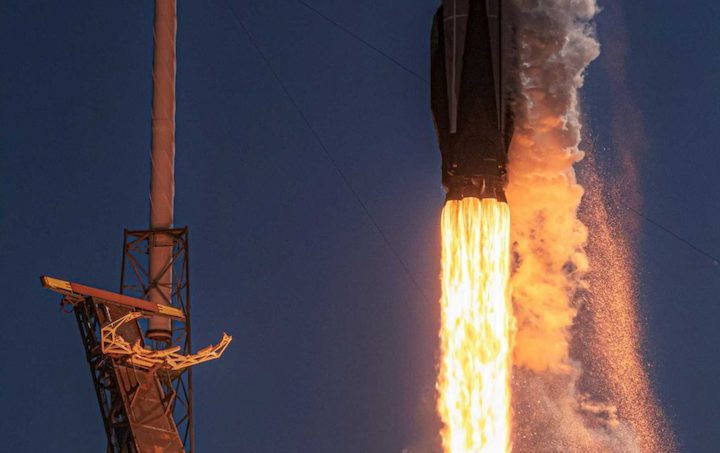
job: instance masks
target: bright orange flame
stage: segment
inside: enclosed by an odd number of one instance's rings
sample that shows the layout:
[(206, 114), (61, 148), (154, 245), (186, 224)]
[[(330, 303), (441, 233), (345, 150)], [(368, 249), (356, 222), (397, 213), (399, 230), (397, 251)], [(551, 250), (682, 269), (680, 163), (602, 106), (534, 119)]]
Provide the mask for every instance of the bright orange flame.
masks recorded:
[(465, 198), (459, 201), (447, 201), (442, 213), (442, 323), (440, 335), (442, 356), (437, 386), (439, 393), (438, 409), (444, 425), (442, 432), (443, 447), (446, 452), (485, 452), (500, 453), (510, 451), (510, 391), (511, 345), (513, 322), (508, 286), (509, 274), (509, 242), (510, 216), (508, 204), (492, 199)]

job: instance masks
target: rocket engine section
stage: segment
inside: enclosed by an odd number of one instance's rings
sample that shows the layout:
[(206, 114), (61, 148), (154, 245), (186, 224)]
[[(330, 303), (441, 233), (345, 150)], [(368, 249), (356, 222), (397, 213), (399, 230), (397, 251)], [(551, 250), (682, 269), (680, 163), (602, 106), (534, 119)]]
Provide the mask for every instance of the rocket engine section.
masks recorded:
[(504, 190), (507, 184), (507, 153), (513, 129), (512, 112), (510, 108), (512, 71), (504, 70), (512, 67), (512, 59), (506, 49), (511, 49), (511, 29), (508, 25), (509, 12), (504, 10), (503, 0), (444, 0), (434, 19), (431, 38), (431, 106), (442, 157), (442, 182), (449, 200), (458, 200), (465, 197), (490, 198), (506, 201)]

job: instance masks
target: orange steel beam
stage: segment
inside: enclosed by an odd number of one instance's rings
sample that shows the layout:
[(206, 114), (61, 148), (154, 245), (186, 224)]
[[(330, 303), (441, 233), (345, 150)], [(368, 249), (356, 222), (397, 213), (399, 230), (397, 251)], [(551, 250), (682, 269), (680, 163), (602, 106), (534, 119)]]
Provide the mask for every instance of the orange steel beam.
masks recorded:
[(103, 300), (102, 302), (121, 306), (134, 308), (146, 313), (176, 320), (184, 321), (185, 317), (182, 310), (167, 305), (154, 303), (105, 290), (100, 289), (47, 276), (41, 276), (41, 282), (43, 287), (67, 296), (76, 297), (92, 297)]

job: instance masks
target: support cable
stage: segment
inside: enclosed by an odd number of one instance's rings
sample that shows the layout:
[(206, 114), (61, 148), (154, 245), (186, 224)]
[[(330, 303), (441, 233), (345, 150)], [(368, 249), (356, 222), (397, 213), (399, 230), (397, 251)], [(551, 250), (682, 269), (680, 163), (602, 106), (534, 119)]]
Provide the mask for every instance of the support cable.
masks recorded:
[(379, 234), (386, 245), (403, 269), (405, 273), (422, 296), (426, 301), (430, 301), (419, 283), (414, 277), (408, 266), (394, 247), (386, 234), (372, 214), (360, 195), (341, 168), (321, 139), (317, 131), (312, 125), (298, 103), (292, 95), (286, 85), (282, 80), (269, 59), (262, 50), (259, 44), (232, 7), (227, 0), (223, 0), (224, 4), (248, 38), (250, 42), (260, 56), (278, 84), (293, 106), (313, 136), (326, 158), (334, 168), (361, 208)]
[(366, 46), (393, 63), (407, 73), (426, 84), (430, 83), (427, 79), (403, 64), (385, 52), (331, 18), (313, 6), (302, 0), (294, 0), (307, 9), (313, 12), (345, 33)]
[[(420, 291), (424, 293), (409, 272), (407, 265), (400, 258), (396, 251), (391, 247), (386, 235), (379, 227), (358, 195), (324, 145), (296, 102), (280, 79), (270, 63), (230, 5), (224, 0), (227, 7), (248, 36), (256, 49), (266, 63), (273, 74), (320, 145), (326, 156), (334, 166), (353, 194), (394, 254), (400, 261), (406, 271)], [(427, 79), (403, 64), (379, 48), (314, 7), (303, 0), (294, 0), (299, 4), (311, 11), (351, 37), (369, 48), (413, 77), (425, 83), (430, 83)], [(710, 260), (714, 266), (720, 266), (720, 259), (691, 242), (669, 228), (638, 211), (628, 206), (628, 209), (643, 220), (661, 230), (673, 238)]]
[[(295, 1), (324, 19), (342, 31), (368, 47), (416, 78), (428, 84), (429, 81), (404, 65), (388, 54), (361, 37), (303, 0), (295, 0)], [(663, 231), (667, 234), (709, 259), (716, 266), (720, 266), (720, 259), (699, 247), (675, 232), (656, 221), (648, 217), (641, 212), (629, 207), (628, 209), (640, 218)]]
[(628, 209), (639, 217), (687, 246), (710, 260), (714, 266), (720, 266), (720, 259), (681, 236), (643, 213), (627, 205), (627, 209)]
[[(337, 28), (374, 51), (409, 74), (426, 83), (429, 83), (429, 81), (394, 58), (385, 52), (350, 30), (308, 3), (303, 0), (295, 0), (295, 1), (333, 25)], [(640, 218), (663, 231), (672, 237), (710, 260), (714, 266), (720, 266), (720, 259), (699, 247), (675, 232), (656, 221), (648, 217), (643, 213), (628, 206), (628, 209)]]

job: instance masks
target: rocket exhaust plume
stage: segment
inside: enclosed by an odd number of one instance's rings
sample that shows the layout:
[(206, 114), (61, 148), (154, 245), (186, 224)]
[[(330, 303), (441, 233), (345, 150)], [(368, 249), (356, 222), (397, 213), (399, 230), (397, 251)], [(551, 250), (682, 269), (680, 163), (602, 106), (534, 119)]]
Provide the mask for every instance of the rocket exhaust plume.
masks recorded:
[[(592, 22), (598, 10), (595, 0), (444, 0), (433, 22), (431, 103), (442, 160), (442, 180), (448, 196), (442, 215), (442, 285), (441, 360), (437, 386), (443, 448), (448, 452), (493, 451), (606, 451), (620, 452), (672, 450), (662, 442), (662, 422), (641, 360), (638, 325), (631, 297), (611, 297), (596, 284), (600, 279), (627, 294), (632, 294), (631, 281), (622, 270), (629, 270), (627, 243), (608, 234), (606, 210), (596, 201), (591, 205), (593, 235), (577, 216), (584, 191), (572, 167), (585, 156), (579, 148), (582, 128), (578, 94), (587, 66), (600, 54)], [(576, 359), (593, 357), (592, 372), (604, 379), (582, 379), (582, 364)], [(586, 252), (588, 237), (601, 241), (590, 245), (596, 265), (613, 264), (613, 269), (592, 268)], [(580, 321), (576, 318), (582, 300), (592, 301), (593, 314)], [(513, 294), (508, 300), (508, 278)]]
[(510, 266), (510, 212), (505, 199), (507, 148), (513, 122), (506, 117), (501, 51), (503, 38), (502, 2), (498, 0), (445, 0), (435, 16), (432, 32), (431, 105), (442, 158), (442, 180), (447, 196), (442, 215), (442, 283), (440, 344), (442, 356), (437, 384), (439, 413), (444, 425), (441, 435), (445, 452), (506, 452), (510, 450), (510, 389), (512, 328), (514, 324), (508, 289)]
[(445, 452), (507, 452), (510, 446), (510, 392), (512, 315), (508, 289), (510, 216), (508, 204), (491, 199), (465, 198), (447, 201), (442, 213), (442, 317), (440, 334), (442, 357), (437, 385), (439, 394), (438, 408), (444, 425), (442, 440)]
[(509, 153), (509, 183), (507, 194), (513, 210), (512, 235), (518, 260), (513, 277), (513, 297), (518, 319), (517, 345), (514, 353), (515, 364), (537, 371), (565, 372), (569, 369), (568, 330), (576, 313), (571, 307), (575, 289), (582, 287), (582, 278), (589, 267), (583, 248), (587, 237), (586, 227), (578, 220), (576, 213), (584, 191), (577, 181), (573, 165), (585, 156), (578, 148), (581, 128), (577, 92), (583, 81), (583, 72), (588, 64), (599, 55), (599, 47), (588, 22), (596, 12), (594, 0), (552, 0), (534, 1), (516, 0), (518, 23), (519, 94), (515, 103), (515, 132)]
[[(579, 148), (582, 128), (578, 92), (583, 83), (585, 69), (600, 53), (591, 21), (598, 11), (595, 0), (513, 0), (517, 21), (517, 48), (519, 89), (515, 101), (515, 133), (509, 153), (507, 197), (512, 208), (511, 236), (513, 243), (513, 307), (517, 322), (513, 363), (513, 399), (514, 403), (513, 446), (517, 451), (608, 451), (615, 452), (672, 450), (661, 441), (663, 425), (654, 422), (660, 419), (640, 356), (638, 325), (632, 299), (631, 266), (627, 266), (627, 242), (606, 232), (608, 219), (597, 200), (593, 203), (592, 235), (578, 217), (578, 209), (584, 190), (577, 181), (573, 165), (583, 159), (584, 153)], [(582, 364), (574, 359), (578, 357), (592, 357), (594, 370), (606, 379), (588, 379), (592, 386), (581, 386)], [(582, 299), (593, 301), (593, 314), (583, 327), (576, 318)], [(592, 238), (591, 248), (603, 252), (586, 256), (587, 238)], [(607, 286), (626, 295), (619, 297), (607, 297)], [(587, 276), (592, 270), (594, 276), (589, 282)]]

